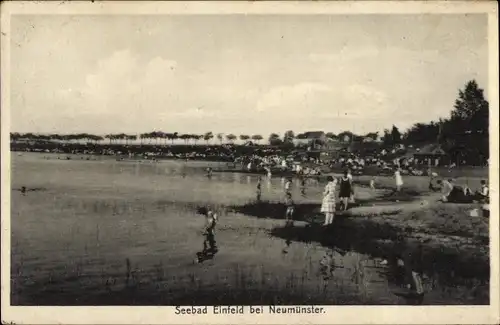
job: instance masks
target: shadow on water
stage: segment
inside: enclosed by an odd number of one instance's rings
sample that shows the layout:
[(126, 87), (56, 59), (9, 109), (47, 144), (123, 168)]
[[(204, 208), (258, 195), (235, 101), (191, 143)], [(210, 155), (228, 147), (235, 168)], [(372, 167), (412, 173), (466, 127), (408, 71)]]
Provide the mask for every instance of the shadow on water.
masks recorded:
[[(439, 286), (455, 287), (457, 285), (464, 285), (468, 287), (486, 286), (489, 279), (489, 260), (479, 254), (464, 254), (458, 247), (436, 246), (426, 245), (426, 241), (416, 240), (410, 229), (402, 229), (385, 222), (375, 221), (367, 217), (350, 217), (346, 215), (337, 215), (332, 225), (326, 227), (322, 225), (324, 218), (320, 213), (320, 204), (297, 204), (294, 220), (307, 222), (293, 227), (285, 226), (272, 228), (270, 235), (289, 241), (308, 243), (318, 243), (323, 246), (346, 252), (350, 251), (370, 256), (374, 259), (378, 258), (388, 261), (390, 267), (380, 271), (392, 284), (401, 285), (404, 280), (404, 270), (397, 266), (397, 262), (403, 255), (417, 256), (418, 269)], [(265, 218), (284, 219), (285, 209), (282, 203), (263, 202), (251, 203), (237, 207), (233, 207), (234, 211), (259, 218)], [(413, 199), (409, 194), (387, 194), (374, 200), (377, 201), (385, 201), (396, 198), (400, 201)], [(402, 292), (400, 296), (412, 304), (420, 298)], [(373, 200), (357, 201), (357, 206), (375, 202)], [(400, 213), (396, 211), (389, 214)]]

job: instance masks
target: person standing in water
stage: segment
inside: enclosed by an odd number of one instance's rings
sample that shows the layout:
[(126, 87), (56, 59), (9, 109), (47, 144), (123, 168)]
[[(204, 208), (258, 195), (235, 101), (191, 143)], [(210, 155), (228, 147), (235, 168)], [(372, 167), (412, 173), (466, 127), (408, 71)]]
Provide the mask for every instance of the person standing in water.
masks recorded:
[(262, 192), (261, 187), (261, 177), (259, 176), (258, 178), (256, 194), (257, 198), (257, 202), (260, 202), (261, 200), (261, 196)]
[(352, 173), (350, 167), (347, 171), (347, 177), (349, 178), (351, 186), (350, 185), (350, 190), (351, 192), (349, 198), (350, 203), (355, 203), (354, 192), (353, 182), (353, 178)]
[(375, 190), (376, 189), (375, 184), (376, 178), (375, 176), (371, 178), (370, 181), (370, 188), (371, 190)]
[(292, 182), (291, 178), (288, 178), (285, 183), (284, 187), (285, 191), (285, 194), (291, 193), (291, 188)]
[(349, 201), (352, 194), (352, 182), (348, 175), (348, 171), (345, 171), (343, 176), (341, 177), (340, 182), (340, 188), (339, 199), (341, 200), (342, 208), (345, 212), (347, 210)]
[(394, 174), (395, 178), (396, 186), (396, 191), (399, 192), (404, 184), (403, 181), (401, 174), (400, 168), (398, 167), (395, 172)]
[(198, 208), (198, 213), (205, 216), (204, 234), (203, 249), (203, 254), (210, 253), (215, 254), (218, 250), (215, 239), (215, 229), (218, 219), (217, 214), (209, 208), (205, 207)]
[(335, 193), (337, 181), (332, 176), (328, 176), (327, 179), (328, 183), (325, 187), (323, 195), (323, 199), (321, 208), (321, 212), (325, 214), (325, 226), (333, 223), (334, 216), (335, 210)]
[(306, 178), (302, 176), (301, 179), (301, 195), (304, 197), (306, 197)]
[(292, 199), (292, 196), (290, 192), (287, 192), (285, 196), (285, 204), (286, 210), (285, 214), (286, 224), (288, 226), (293, 226), (293, 225), (294, 203)]

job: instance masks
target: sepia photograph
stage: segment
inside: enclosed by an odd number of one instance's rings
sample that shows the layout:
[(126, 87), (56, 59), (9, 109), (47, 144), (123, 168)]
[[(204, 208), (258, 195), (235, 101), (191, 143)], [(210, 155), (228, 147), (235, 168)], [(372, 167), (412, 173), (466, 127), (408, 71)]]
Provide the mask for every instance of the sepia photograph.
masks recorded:
[(498, 266), (491, 252), (491, 239), (497, 243), (498, 208), (490, 212), (490, 204), (498, 205), (498, 83), (498, 70), (489, 64), (499, 57), (492, 50), (492, 15), (487, 12), (327, 13), (271, 12), (150, 13), (114, 12), (97, 3), (88, 11), (9, 13), (8, 32), (4, 32), (4, 5), (2, 10), (2, 57), (2, 295), (12, 307), (61, 306), (170, 306), (174, 315), (289, 314), (325, 314), (329, 306), (487, 306), (498, 301), (498, 288), (492, 289), (492, 263)]

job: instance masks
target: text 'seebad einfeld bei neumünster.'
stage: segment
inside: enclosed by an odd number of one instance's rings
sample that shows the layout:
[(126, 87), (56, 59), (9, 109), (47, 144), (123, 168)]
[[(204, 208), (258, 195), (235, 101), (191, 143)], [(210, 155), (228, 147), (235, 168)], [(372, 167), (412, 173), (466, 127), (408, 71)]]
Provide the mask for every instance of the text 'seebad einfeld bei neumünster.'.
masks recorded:
[(195, 306), (185, 307), (177, 306), (175, 309), (175, 314), (180, 315), (203, 315), (211, 313), (216, 315), (221, 314), (229, 315), (234, 314), (262, 314), (266, 313), (273, 314), (318, 314), (326, 312), (323, 307), (309, 306)]

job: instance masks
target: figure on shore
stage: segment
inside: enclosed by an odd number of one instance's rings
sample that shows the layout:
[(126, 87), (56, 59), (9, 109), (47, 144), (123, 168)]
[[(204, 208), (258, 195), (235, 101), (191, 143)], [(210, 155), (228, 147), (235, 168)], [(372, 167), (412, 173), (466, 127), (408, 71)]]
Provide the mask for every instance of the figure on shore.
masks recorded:
[(332, 177), (333, 176), (328, 176), (327, 179), (328, 183), (325, 187), (323, 194), (323, 199), (321, 208), (321, 212), (325, 214), (325, 226), (333, 223), (335, 211), (335, 192), (336, 188), (337, 180)]
[(348, 205), (352, 194), (352, 181), (350, 177), (349, 176), (348, 171), (345, 171), (343, 176), (341, 177), (340, 182), (340, 187), (339, 198), (341, 202), (342, 210), (345, 211), (348, 209)]
[(483, 203), (482, 207), (483, 216), (485, 217), (489, 217), (489, 188), (486, 182), (486, 180), (481, 180), (481, 186), (480, 191), (475, 192), (475, 196), (478, 200), (478, 201)]
[(450, 194), (451, 194), (454, 188), (453, 182), (452, 179), (447, 179), (449, 180), (439, 181), (437, 183), (441, 185), (442, 197), (442, 201), (444, 202), (448, 202), (450, 198)]
[[(429, 177), (429, 187), (428, 185), (429, 190), (434, 191), (434, 192), (439, 190), (439, 186), (434, 185), (434, 181), (437, 176), (437, 173), (433, 172), (430, 172)], [(438, 182), (437, 180), (438, 185), (440, 184), (439, 180)]]
[(208, 167), (206, 170), (207, 174), (205, 175), (209, 178), (210, 178), (212, 177), (213, 171), (211, 167)]

